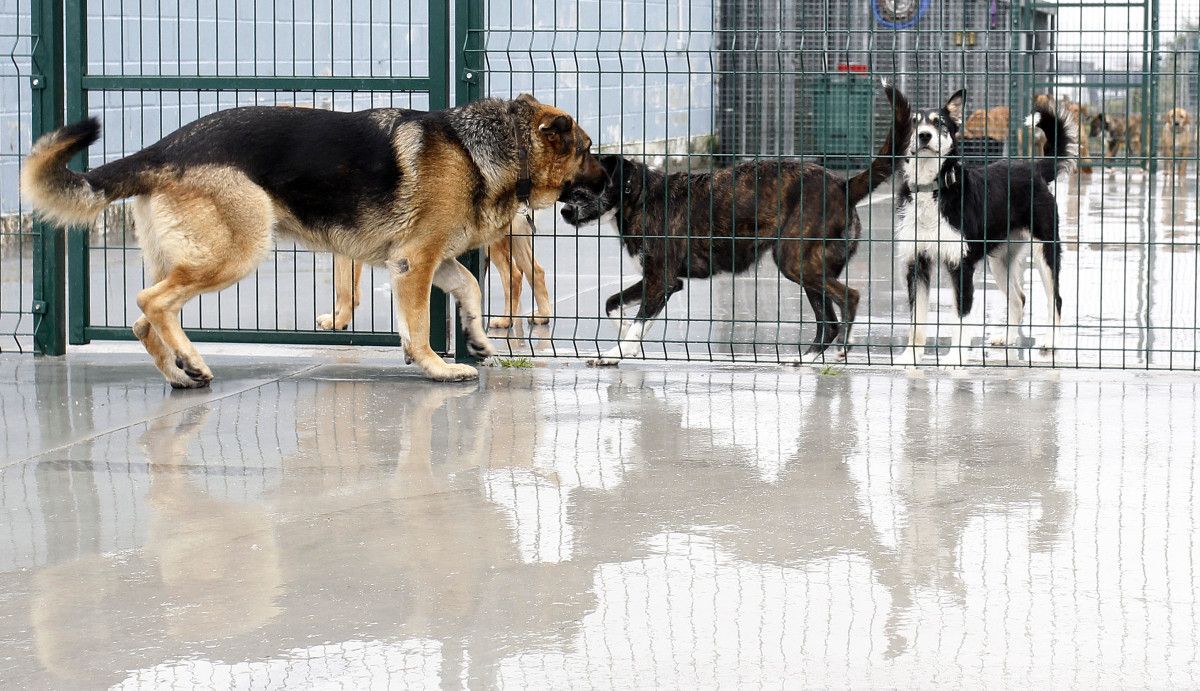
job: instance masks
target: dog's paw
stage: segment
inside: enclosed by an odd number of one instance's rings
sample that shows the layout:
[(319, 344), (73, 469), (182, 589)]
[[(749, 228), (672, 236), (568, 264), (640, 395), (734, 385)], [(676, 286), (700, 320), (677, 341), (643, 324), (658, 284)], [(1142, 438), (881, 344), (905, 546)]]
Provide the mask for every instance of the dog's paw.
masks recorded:
[(479, 359), (484, 359), (496, 355), (497, 351), (493, 344), (487, 339), (480, 341), (469, 339), (467, 343), (467, 349), (470, 355)]
[(513, 322), (511, 317), (505, 316), (499, 316), (495, 317), (491, 317), (488, 321), (487, 326), (488, 331), (506, 331), (511, 328)]
[(910, 367), (914, 367), (920, 362), (924, 349), (910, 346), (905, 346), (899, 353), (894, 355), (892, 359), (892, 364), (897, 366)]
[(1016, 345), (1019, 341), (1019, 335), (1015, 333), (1005, 333), (993, 337), (988, 341), (989, 345), (995, 347), (1008, 347)]
[(182, 371), (191, 381), (195, 383), (195, 387), (200, 387), (207, 386), (213, 378), (213, 374), (206, 364), (197, 357), (189, 357), (181, 354), (177, 354), (175, 360), (175, 367)]
[(478, 378), (479, 374), (475, 368), (465, 364), (459, 363), (447, 363), (439, 361), (426, 369), (426, 375), (433, 380), (443, 382), (455, 382), (473, 380)]
[(536, 313), (530, 316), (529, 321), (531, 325), (542, 326), (548, 325), (551, 320), (551, 314), (538, 314)]
[(331, 314), (320, 314), (322, 315), (317, 315), (315, 320), (317, 328), (323, 330), (333, 330), (334, 326), (334, 316)]

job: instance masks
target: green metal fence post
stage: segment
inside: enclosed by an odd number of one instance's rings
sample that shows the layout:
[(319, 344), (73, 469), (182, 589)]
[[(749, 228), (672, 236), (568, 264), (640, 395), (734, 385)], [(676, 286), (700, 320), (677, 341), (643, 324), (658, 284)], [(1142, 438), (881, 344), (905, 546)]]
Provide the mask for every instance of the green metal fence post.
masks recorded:
[[(87, 116), (87, 102), (82, 80), (86, 70), (87, 38), (85, 27), (87, 5), (86, 0), (66, 0), (65, 7), (64, 81), (66, 122), (77, 122)], [(71, 227), (67, 233), (67, 278), (69, 285), (67, 293), (68, 305), (68, 338), (70, 344), (85, 344), (91, 341), (85, 330), (90, 323), (90, 270), (88, 259), (89, 227)], [(82, 153), (69, 163), (73, 169), (83, 171), (86, 167), (86, 153)]]
[[(66, 347), (65, 308), (65, 236), (58, 228), (41, 220), (33, 222), (33, 230), (36, 236), (33, 246), (33, 336), (35, 353), (47, 355), (63, 355)], [(56, 0), (34, 0), (31, 4), (31, 30), (34, 37), (31, 83), (33, 93), (32, 104), (32, 135), (33, 139), (62, 125), (63, 119), (63, 57), (62, 53), (63, 5)]]
[[(483, 73), (469, 62), (468, 54), (480, 52), (482, 44), (480, 31), (474, 30), (482, 27), (484, 0), (455, 0), (455, 66), (456, 76), (455, 105), (462, 105), (481, 98), (484, 92)], [(478, 280), (483, 281), (483, 253), (479, 250), (474, 250), (459, 258)], [(472, 359), (468, 352), (465, 335), (461, 329), (456, 329), (455, 356), (457, 362)]]
[[(429, 75), (429, 110), (437, 110), (448, 108), (450, 103), (449, 28), (449, 0), (429, 0), (428, 8), (429, 26), (428, 51)], [(432, 290), (430, 305), (430, 345), (437, 353), (448, 353), (452, 333), (456, 330), (450, 314), (448, 296), (435, 286)], [(431, 326), (441, 324), (443, 328), (437, 330)]]
[(1148, 0), (1145, 5), (1145, 15), (1143, 37), (1143, 79), (1141, 111), (1143, 136), (1143, 153), (1147, 170), (1146, 201), (1146, 293), (1145, 322), (1146, 328), (1145, 351), (1145, 361), (1148, 367), (1154, 351), (1155, 330), (1152, 325), (1153, 312), (1155, 260), (1156, 256), (1155, 237), (1155, 194), (1158, 150), (1156, 134), (1160, 132), (1154, 113), (1157, 102), (1159, 39), (1160, 34), (1158, 0)]

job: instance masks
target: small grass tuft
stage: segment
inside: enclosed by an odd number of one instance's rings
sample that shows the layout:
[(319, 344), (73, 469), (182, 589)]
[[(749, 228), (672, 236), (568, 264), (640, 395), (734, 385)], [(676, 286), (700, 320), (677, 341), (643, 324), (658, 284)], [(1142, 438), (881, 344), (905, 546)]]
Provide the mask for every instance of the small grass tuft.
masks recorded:
[(502, 368), (533, 368), (534, 366), (533, 362), (530, 358), (524, 357), (519, 357), (517, 358), (500, 358), (499, 363)]
[(826, 376), (838, 376), (842, 373), (842, 369), (831, 365), (826, 364), (818, 370), (819, 374)]

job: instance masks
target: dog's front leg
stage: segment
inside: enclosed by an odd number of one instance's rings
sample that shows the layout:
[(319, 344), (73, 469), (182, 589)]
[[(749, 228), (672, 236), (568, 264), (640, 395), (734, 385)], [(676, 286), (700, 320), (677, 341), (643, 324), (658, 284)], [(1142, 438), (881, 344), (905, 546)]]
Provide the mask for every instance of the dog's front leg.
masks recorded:
[(670, 296), (682, 288), (682, 283), (680, 279), (646, 278), (617, 295), (610, 297), (606, 306), (611, 316), (613, 306), (619, 311), (624, 302), (613, 303), (615, 299), (636, 295), (641, 296), (638, 312), (633, 321), (629, 322), (620, 333), (617, 345), (596, 358), (589, 360), (588, 364), (594, 366), (612, 366), (617, 364), (621, 358), (641, 356), (642, 352), (642, 339), (650, 321), (661, 312)]
[(433, 351), (429, 344), (429, 315), (430, 295), (434, 275), (441, 264), (440, 247), (414, 247), (410, 245), (399, 248), (387, 262), (388, 267), (391, 272), (399, 317), (401, 342), (408, 355), (425, 373), (429, 378), (440, 381), (459, 381), (476, 378), (479, 374), (473, 367), (458, 363), (447, 363)]
[(906, 263), (905, 274), (909, 308), (912, 321), (907, 344), (898, 356), (893, 360), (893, 364), (906, 365), (916, 365), (922, 358), (926, 341), (925, 327), (928, 321), (930, 284), (932, 264), (927, 254), (919, 253)]
[(605, 303), (605, 313), (614, 323), (618, 330), (618, 338), (623, 337), (628, 324), (624, 319), (624, 310), (631, 305), (639, 305), (643, 298), (644, 281), (640, 280), (624, 290), (610, 296)]

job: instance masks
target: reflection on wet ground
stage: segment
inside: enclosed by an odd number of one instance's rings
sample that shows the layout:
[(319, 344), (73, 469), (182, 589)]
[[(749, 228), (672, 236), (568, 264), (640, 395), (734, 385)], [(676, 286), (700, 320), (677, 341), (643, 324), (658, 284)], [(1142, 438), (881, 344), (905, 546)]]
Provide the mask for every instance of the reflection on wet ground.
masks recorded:
[(480, 384), (439, 386), (368, 352), (303, 358), (209, 358), (219, 378), (211, 392), (167, 393), (144, 357), (0, 358), (0, 409), (5, 421), (0, 476), (0, 684), (5, 687), (368, 686), (696, 687), (702, 685), (1007, 686), (1194, 685), (1198, 668), (1196, 485), (1197, 379), (1176, 375), (857, 373), (828, 376), (787, 369), (581, 369), (487, 370)]

